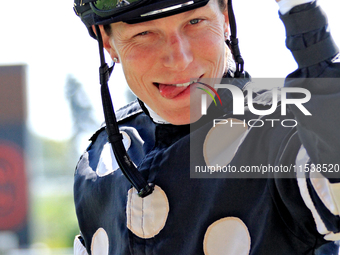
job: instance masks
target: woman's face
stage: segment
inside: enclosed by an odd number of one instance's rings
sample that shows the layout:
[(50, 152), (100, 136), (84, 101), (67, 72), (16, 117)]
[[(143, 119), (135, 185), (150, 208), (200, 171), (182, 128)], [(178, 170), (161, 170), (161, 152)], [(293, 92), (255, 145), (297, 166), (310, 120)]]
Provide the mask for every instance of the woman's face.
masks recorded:
[(112, 32), (110, 37), (104, 34), (102, 30), (104, 46), (113, 58), (117, 56), (122, 65), (127, 82), (133, 93), (164, 119), (173, 124), (178, 125), (188, 124), (197, 120), (201, 117), (201, 98), (202, 90), (196, 89), (197, 83), (188, 85), (191, 81), (204, 78), (221, 78), (225, 69), (225, 51), (224, 34), (228, 29), (228, 23), (227, 12), (222, 13), (216, 0), (211, 0), (206, 6), (190, 11), (164, 18), (136, 24), (127, 24), (122, 22), (111, 24)]

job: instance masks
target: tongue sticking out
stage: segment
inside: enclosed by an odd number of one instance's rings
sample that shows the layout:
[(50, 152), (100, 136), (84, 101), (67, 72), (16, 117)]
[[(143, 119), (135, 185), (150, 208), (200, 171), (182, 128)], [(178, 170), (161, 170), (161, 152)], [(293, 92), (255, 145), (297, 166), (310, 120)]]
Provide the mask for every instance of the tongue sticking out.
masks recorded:
[(189, 87), (185, 86), (178, 87), (171, 85), (159, 84), (159, 89), (160, 93), (163, 97), (168, 99), (172, 99), (177, 96)]

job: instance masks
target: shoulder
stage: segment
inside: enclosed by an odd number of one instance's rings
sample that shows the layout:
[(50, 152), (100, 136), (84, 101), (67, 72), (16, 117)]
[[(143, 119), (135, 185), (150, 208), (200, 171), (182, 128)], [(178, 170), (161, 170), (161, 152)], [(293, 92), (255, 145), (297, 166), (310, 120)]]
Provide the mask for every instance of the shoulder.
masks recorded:
[[(140, 155), (143, 155), (143, 148), (148, 148), (152, 145), (148, 145), (154, 141), (149, 137), (153, 137), (149, 133), (153, 131), (153, 126), (150, 125), (151, 119), (144, 113), (137, 100), (136, 100), (123, 107), (116, 111), (116, 117), (119, 129), (123, 137), (123, 143), (125, 148), (128, 152), (133, 161), (138, 163), (140, 160)], [(118, 169), (118, 164), (114, 158), (113, 152), (107, 138), (106, 127), (105, 122), (92, 136), (90, 139), (90, 143), (84, 152), (79, 161), (76, 168), (76, 176), (84, 176), (91, 175), (94, 179), (97, 176), (103, 176), (108, 172), (112, 172)]]
[(141, 113), (143, 113), (143, 111), (137, 99), (134, 101), (121, 108), (116, 112), (116, 116), (117, 122), (123, 121), (127, 119), (137, 115)]
[[(126, 121), (131, 120), (141, 114), (143, 111), (137, 99), (119, 109), (115, 112), (116, 118), (118, 125), (121, 123)], [(93, 142), (94, 141), (98, 138), (99, 134), (105, 131), (106, 123), (105, 125), (105, 121), (101, 126), (92, 136), (89, 140)]]

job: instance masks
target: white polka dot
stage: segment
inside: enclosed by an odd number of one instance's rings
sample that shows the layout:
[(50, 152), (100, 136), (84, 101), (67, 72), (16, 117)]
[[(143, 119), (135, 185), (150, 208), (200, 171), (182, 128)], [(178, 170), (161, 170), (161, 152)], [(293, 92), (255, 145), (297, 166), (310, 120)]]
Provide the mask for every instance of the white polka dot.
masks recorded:
[[(119, 168), (119, 166), (116, 160), (113, 152), (110, 143), (106, 143), (103, 147), (103, 148), (97, 167), (96, 172), (99, 177), (103, 177), (115, 171)], [(128, 150), (131, 145), (131, 140), (127, 133), (123, 131), (119, 131), (123, 136), (123, 143), (126, 150)]]
[(94, 255), (108, 255), (109, 253), (109, 241), (108, 236), (106, 232), (103, 228), (99, 228), (95, 233), (92, 238), (91, 247), (91, 254)]
[(230, 118), (223, 122), (226, 124), (216, 124), (216, 126), (210, 129), (205, 139), (203, 147), (204, 158), (207, 166), (217, 166), (215, 165), (224, 166), (230, 163), (238, 149), (238, 148), (243, 141), (248, 131), (248, 127), (246, 123), (237, 119), (232, 119)]
[(210, 225), (207, 230), (204, 239), (204, 251), (205, 255), (248, 255), (250, 251), (250, 246), (251, 242), (250, 237), (247, 226), (243, 222), (242, 220), (236, 217), (227, 217), (219, 220)]
[(167, 197), (163, 190), (159, 186), (155, 185), (153, 193), (144, 198), (139, 197), (135, 188), (131, 188), (128, 192), (128, 198), (126, 211), (127, 217), (127, 226), (133, 233), (139, 237), (144, 238), (151, 238), (158, 234), (164, 227), (168, 216), (169, 209), (169, 205)]
[(296, 158), (296, 162), (297, 170), (296, 172), (297, 178), (305, 178), (305, 172), (301, 170), (305, 165), (306, 164), (308, 163), (309, 159), (310, 159), (306, 150), (304, 147), (305, 146), (301, 146), (297, 156)]
[(79, 237), (79, 235), (75, 237), (74, 242), (73, 255), (88, 255), (88, 254), (84, 245), (80, 242)]

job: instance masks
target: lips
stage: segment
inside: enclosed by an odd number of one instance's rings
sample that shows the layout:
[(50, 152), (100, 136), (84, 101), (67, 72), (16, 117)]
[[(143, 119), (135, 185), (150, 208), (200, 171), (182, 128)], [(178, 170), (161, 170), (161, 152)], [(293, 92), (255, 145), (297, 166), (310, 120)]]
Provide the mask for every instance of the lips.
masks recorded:
[(172, 99), (178, 96), (187, 90), (190, 90), (190, 86), (198, 81), (198, 79), (189, 82), (177, 84), (168, 84), (156, 83), (155, 85), (157, 86), (162, 97), (169, 99)]

